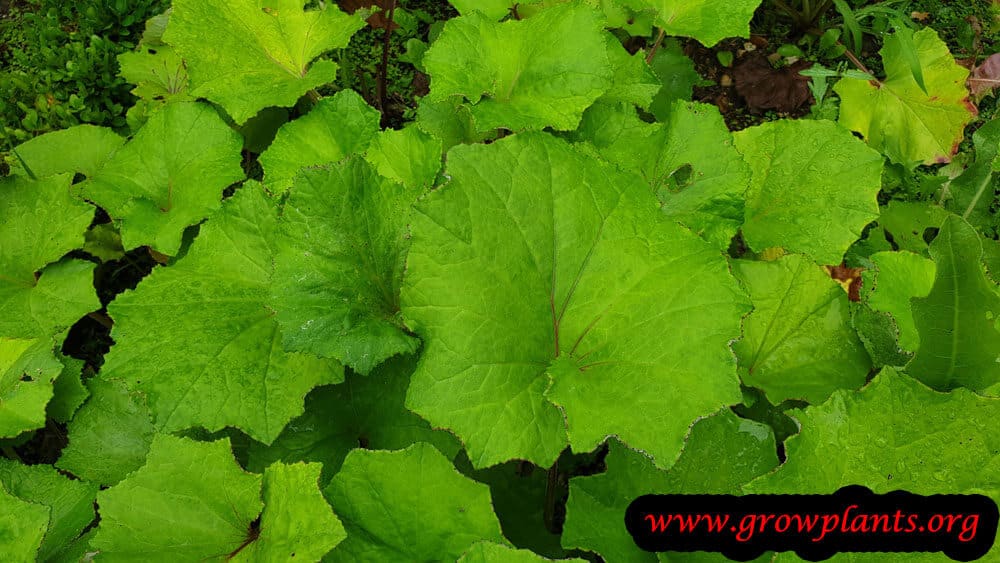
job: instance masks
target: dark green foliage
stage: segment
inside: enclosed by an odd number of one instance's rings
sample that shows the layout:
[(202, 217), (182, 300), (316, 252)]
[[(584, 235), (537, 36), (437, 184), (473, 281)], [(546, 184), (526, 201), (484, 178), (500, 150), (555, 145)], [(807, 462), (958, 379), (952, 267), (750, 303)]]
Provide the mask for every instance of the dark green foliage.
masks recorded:
[(74, 2), (55, 0), (29, 0), (25, 2), (13, 2), (5, 19), (0, 22), (0, 94), (0, 151), (9, 150), (12, 146), (43, 133), (85, 123), (121, 128), (125, 126), (124, 110), (134, 102), (130, 85), (118, 75), (117, 55), (135, 47), (147, 19), (164, 11), (170, 3), (165, 0), (82, 0)]

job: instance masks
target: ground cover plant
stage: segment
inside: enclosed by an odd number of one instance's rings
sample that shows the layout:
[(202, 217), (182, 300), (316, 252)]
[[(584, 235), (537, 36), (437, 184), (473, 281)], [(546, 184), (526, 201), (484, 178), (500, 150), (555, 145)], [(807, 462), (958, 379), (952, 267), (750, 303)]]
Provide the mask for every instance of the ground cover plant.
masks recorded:
[[(776, 2), (753, 0), (475, 0), (429, 1), (174, 0), (168, 11), (151, 16), (135, 49), (117, 56), (118, 74), (136, 100), (105, 127), (85, 123), (30, 137), (5, 155), (9, 173), (0, 181), (0, 552), (10, 561), (544, 561), (723, 561), (717, 553), (648, 553), (638, 549), (622, 524), (625, 508), (646, 493), (830, 493), (849, 484), (883, 492), (982, 494), (1000, 501), (1000, 121), (993, 120), (1000, 66), (994, 53), (999, 12), (988, 1), (958, 8), (927, 2)], [(943, 561), (941, 553), (892, 554), (899, 561)], [(884, 561), (885, 553), (837, 555), (839, 561)], [(765, 553), (759, 561), (797, 561), (792, 553)]]

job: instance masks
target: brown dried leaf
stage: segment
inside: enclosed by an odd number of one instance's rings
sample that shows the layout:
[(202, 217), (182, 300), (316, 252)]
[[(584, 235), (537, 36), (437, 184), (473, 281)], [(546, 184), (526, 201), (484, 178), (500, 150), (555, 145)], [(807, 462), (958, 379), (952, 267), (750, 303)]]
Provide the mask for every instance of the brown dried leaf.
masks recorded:
[(850, 300), (856, 302), (860, 302), (860, 291), (862, 284), (862, 276), (863, 268), (847, 268), (845, 263), (835, 266), (825, 266), (824, 268), (830, 275), (835, 280), (843, 287), (848, 294)]
[(387, 10), (389, 7), (390, 0), (338, 0), (338, 5), (342, 11), (352, 14), (359, 9), (377, 7)]
[(380, 11), (374, 13), (366, 19), (367, 23), (373, 28), (378, 29), (385, 29), (390, 25), (390, 31), (398, 29), (400, 26), (395, 21), (389, 21), (386, 12)]
[(391, 26), (391, 30), (399, 29), (399, 25), (395, 22), (389, 22), (388, 18), (386, 14), (394, 0), (339, 0), (338, 5), (340, 9), (347, 13), (352, 14), (361, 9), (379, 8), (380, 9), (367, 18), (366, 20), (370, 27), (377, 29), (385, 29)]
[(813, 65), (808, 61), (800, 61), (780, 69), (774, 69), (763, 54), (756, 52), (743, 59), (733, 70), (734, 80), (737, 91), (746, 101), (750, 110), (764, 110), (771, 109), (781, 112), (792, 112), (812, 99), (808, 86), (809, 78), (799, 74), (799, 72)]
[(909, 16), (914, 20), (923, 22), (930, 18), (930, 12), (923, 12), (913, 11)]
[(1000, 86), (1000, 53), (996, 53), (987, 58), (982, 64), (974, 68), (967, 82), (970, 92), (977, 101), (983, 98), (994, 89)]

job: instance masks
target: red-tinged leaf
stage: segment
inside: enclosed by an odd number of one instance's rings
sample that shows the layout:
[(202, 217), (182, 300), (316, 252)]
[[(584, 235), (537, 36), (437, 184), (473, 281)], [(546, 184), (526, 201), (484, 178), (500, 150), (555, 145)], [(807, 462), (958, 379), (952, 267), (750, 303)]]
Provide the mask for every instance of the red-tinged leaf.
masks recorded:
[(967, 83), (973, 97), (978, 101), (990, 93), (1000, 85), (1000, 53), (996, 53), (987, 58), (983, 63), (973, 68)]

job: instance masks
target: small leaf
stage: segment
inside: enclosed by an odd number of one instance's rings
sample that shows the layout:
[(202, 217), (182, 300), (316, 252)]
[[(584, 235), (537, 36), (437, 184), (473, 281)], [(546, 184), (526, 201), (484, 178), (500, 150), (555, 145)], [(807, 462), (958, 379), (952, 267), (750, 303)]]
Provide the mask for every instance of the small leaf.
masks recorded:
[(336, 385), (319, 387), (307, 396), (305, 413), (289, 423), (278, 438), (269, 447), (255, 441), (249, 442), (247, 468), (258, 473), (275, 461), (289, 463), (301, 461), (321, 462), (323, 466), (322, 484), (326, 484), (339, 469), (348, 453), (355, 448), (386, 450), (401, 449), (420, 441), (430, 443), (451, 460), (461, 449), (460, 443), (448, 432), (432, 429), (428, 423), (404, 407), (404, 399), (418, 357), (411, 355), (392, 358), (365, 376), (348, 371), (344, 382)]
[(329, 60), (312, 61), (326, 51), (346, 47), (352, 35), (366, 24), (360, 16), (345, 14), (330, 3), (320, 5), (318, 9), (304, 10), (302, 0), (275, 0), (267, 2), (234, 2), (230, 0), (175, 0), (163, 40), (176, 48), (187, 64), (192, 96), (206, 98), (221, 105), (241, 125), (267, 106), (291, 107), (308, 90), (336, 80), (337, 65)]
[(339, 161), (350, 155), (364, 153), (379, 131), (380, 114), (352, 90), (346, 90), (321, 100), (304, 116), (281, 126), (273, 141), (259, 159), (264, 171), (264, 183), (271, 192), (280, 193), (288, 189), (299, 170), (306, 167), (326, 164)]
[(815, 404), (821, 403), (833, 392), (839, 389), (857, 389), (864, 384), (871, 365), (868, 355), (850, 325), (848, 295), (819, 266), (800, 255), (789, 255), (772, 262), (734, 261), (735, 273), (749, 290), (754, 310), (743, 323), (744, 337), (732, 346), (739, 359), (740, 372), (745, 384), (764, 390), (772, 403), (777, 404), (789, 399), (805, 400)]
[(48, 526), (50, 509), (46, 506), (24, 501), (6, 491), (4, 487), (0, 486), (0, 551), (12, 560), (20, 562), (33, 562), (38, 560), (38, 551)]
[(805, 253), (820, 264), (839, 264), (850, 245), (859, 238), (865, 226), (878, 217), (879, 210), (876, 197), (881, 187), (883, 158), (844, 129), (828, 121), (804, 120), (782, 120), (756, 126), (735, 133), (736, 148), (743, 154), (754, 172), (747, 199), (743, 235), (750, 247), (756, 251), (771, 247), (782, 247), (791, 252)]
[(234, 462), (227, 439), (205, 443), (158, 434), (153, 441), (146, 464), (116, 485), (98, 493), (101, 521), (98, 533), (91, 543), (106, 561), (128, 561), (158, 559), (194, 561), (204, 558), (224, 556), (239, 547), (249, 533), (251, 524), (261, 512), (261, 476), (246, 473)]
[(899, 33), (887, 37), (881, 53), (887, 76), (881, 83), (844, 76), (833, 88), (842, 97), (840, 123), (850, 129), (861, 133), (871, 146), (885, 154), (892, 161), (912, 169), (917, 165), (949, 162), (964, 134), (964, 128), (978, 112), (971, 103), (965, 84), (969, 71), (955, 63), (947, 47), (933, 29), (926, 28), (911, 36), (927, 87), (922, 89), (915, 78), (907, 53), (911, 52)]
[(169, 256), (175, 255), (180, 248), (184, 229), (201, 221), (221, 205), (223, 189), (244, 178), (241, 161), (242, 138), (221, 119), (213, 107), (200, 103), (185, 102), (171, 104), (153, 115), (132, 139), (112, 156), (97, 173), (82, 185), (83, 196), (97, 204), (117, 221), (125, 249), (147, 246)]
[(933, 261), (913, 253), (903, 251), (899, 252), (879, 252), (872, 255), (870, 259), (877, 269), (863, 272), (864, 287), (868, 288), (865, 300), (874, 310), (891, 313), (899, 329), (899, 346), (910, 352), (918, 351), (920, 340), (914, 321), (910, 299), (927, 297), (933, 286), (935, 274), (935, 265)]
[(30, 340), (26, 339), (13, 339), (0, 337), (0, 438), (13, 438), (24, 432), (45, 426), (46, 418), (46, 406), (53, 395), (53, 381), (57, 378), (64, 368), (54, 355), (52, 349), (52, 343), (47, 339)]
[(923, 73), (918, 51), (913, 38), (913, 30), (904, 25), (898, 25), (895, 30), (895, 36), (900, 40), (900, 53), (910, 67), (910, 71), (916, 83), (925, 94), (930, 95), (924, 82)]
[[(592, 476), (571, 478), (563, 543), (564, 547), (598, 552), (608, 561), (656, 562), (656, 554), (640, 551), (622, 523), (627, 506), (638, 497), (647, 494), (737, 494), (743, 484), (777, 467), (778, 463), (774, 436), (771, 428), (761, 423), (739, 418), (727, 409), (695, 422), (677, 462), (666, 472), (655, 465), (645, 455), (623, 446), (616, 440), (609, 440), (609, 452), (606, 459), (607, 472)], [(661, 554), (671, 561), (683, 554)]]
[(949, 216), (929, 249), (936, 266), (936, 273), (933, 287), (928, 296), (911, 300), (916, 328), (920, 335), (920, 347), (906, 369), (907, 373), (936, 389), (949, 390), (959, 387), (982, 391), (1000, 381), (1000, 328), (997, 323), (1000, 313), (1000, 293), (996, 284), (986, 276), (982, 261), (982, 245), (975, 229), (959, 217)]
[(337, 514), (342, 518), (348, 535), (324, 560), (329, 562), (352, 561), (420, 561), (457, 559), (477, 541), (486, 540), (506, 544), (493, 511), (488, 488), (462, 476), (433, 446), (420, 442), (400, 451), (353, 450), (324, 493)]
[(655, 10), (657, 15), (655, 23), (665, 31), (667, 35), (693, 37), (707, 47), (712, 47), (722, 39), (728, 37), (750, 37), (749, 22), (761, 0), (632, 0), (629, 5)]
[(134, 289), (117, 297), (108, 308), (115, 323), (111, 334), (115, 342), (99, 377), (124, 380), (131, 389), (145, 391), (158, 430), (169, 432), (200, 426), (212, 432), (233, 425), (261, 442), (270, 443), (291, 419), (302, 413), (304, 397), (314, 386), (342, 381), (344, 371), (336, 362), (283, 350), (281, 329), (267, 305), (272, 271), (274, 237), (277, 230), (277, 210), (273, 201), (257, 185), (246, 185), (203, 225), (188, 254), (169, 267), (157, 269)]
[[(441, 34), (424, 56), (423, 62), (432, 78), (429, 102), (439, 102), (453, 96), (463, 96), (469, 100), (477, 128), (482, 131), (501, 127), (515, 131), (551, 127), (557, 130), (572, 130), (576, 127), (584, 110), (612, 87), (612, 70), (607, 53), (606, 40), (599, 15), (589, 7), (568, 3), (555, 5), (526, 20), (496, 23), (479, 12), (449, 20)], [(536, 50), (538, 37), (546, 37), (546, 50)]]
[[(420, 341), (405, 329), (399, 310), (399, 292), (409, 246), (408, 227), (412, 205), (423, 190), (422, 185), (408, 188), (378, 176), (366, 162), (356, 157), (328, 167), (306, 170), (298, 176), (287, 200), (280, 222), (277, 251), (274, 255), (275, 272), (270, 301), (283, 332), (283, 344), (286, 349), (339, 360), (364, 375), (390, 356), (415, 352)], [(433, 147), (436, 167), (439, 148)]]
[(94, 207), (70, 195), (70, 174), (60, 174), (34, 182), (23, 176), (14, 176), (0, 179), (0, 294), (0, 335), (21, 338), (49, 338), (67, 329), (84, 315), (101, 307), (93, 283), (94, 263), (75, 259), (59, 259), (64, 255), (84, 245), (84, 233), (94, 216)]
[(65, 548), (87, 527), (92, 524), (95, 517), (94, 503), (98, 489), (97, 485), (69, 478), (59, 473), (51, 466), (42, 464), (34, 465), (26, 465), (10, 460), (0, 459), (0, 484), (2, 488), (23, 500), (47, 507), (50, 515), (47, 530), (39, 551), (39, 560), (48, 561), (61, 556)]
[(114, 485), (144, 464), (149, 447), (155, 432), (149, 410), (141, 393), (131, 392), (120, 381), (108, 381), (100, 377), (92, 377), (86, 384), (91, 395), (67, 426), (68, 444), (55, 464), (58, 468), (70, 472), (83, 479), (103, 485)]

